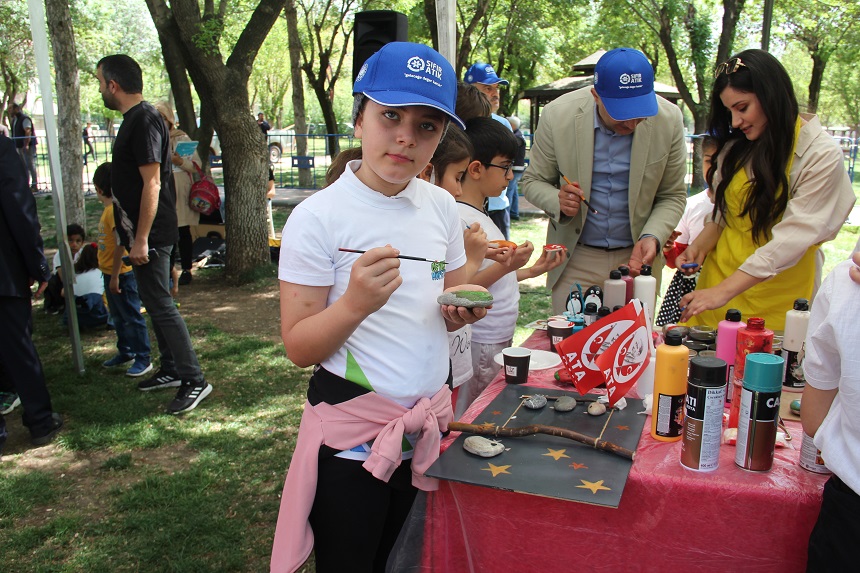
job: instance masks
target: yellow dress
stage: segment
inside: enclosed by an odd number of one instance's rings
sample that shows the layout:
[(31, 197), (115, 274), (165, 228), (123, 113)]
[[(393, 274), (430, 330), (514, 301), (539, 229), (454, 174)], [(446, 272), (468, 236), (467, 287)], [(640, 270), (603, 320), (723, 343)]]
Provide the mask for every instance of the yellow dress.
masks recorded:
[[(751, 317), (765, 318), (765, 327), (774, 330), (784, 330), (786, 312), (792, 308), (796, 298), (811, 298), (815, 273), (815, 255), (819, 245), (812, 245), (797, 264), (758, 284), (731, 299), (725, 307), (702, 312), (688, 321), (688, 325), (710, 325), (716, 327), (730, 308), (740, 309), (744, 321)], [(733, 177), (726, 191), (726, 224), (715, 248), (707, 257), (697, 282), (696, 290), (714, 287), (736, 271), (759, 246), (753, 241), (752, 224), (749, 216), (739, 217), (747, 197), (749, 181), (745, 169), (741, 168)], [(785, 172), (789, 176), (794, 156), (793, 151)], [(795, 143), (802, 121), (798, 118), (795, 133)]]

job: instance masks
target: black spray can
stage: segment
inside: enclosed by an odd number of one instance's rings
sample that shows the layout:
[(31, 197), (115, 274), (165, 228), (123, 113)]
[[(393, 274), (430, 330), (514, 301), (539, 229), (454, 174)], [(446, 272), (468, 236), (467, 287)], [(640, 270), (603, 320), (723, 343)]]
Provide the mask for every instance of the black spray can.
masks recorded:
[(778, 422), (784, 358), (767, 353), (753, 353), (746, 356), (743, 383), (740, 400), (735, 463), (741, 468), (757, 471), (768, 471), (772, 467)]
[(697, 471), (711, 471), (718, 468), (726, 387), (727, 363), (720, 358), (696, 356), (690, 360), (690, 364), (685, 407), (686, 415), (684, 421), (680, 463), (686, 468)]

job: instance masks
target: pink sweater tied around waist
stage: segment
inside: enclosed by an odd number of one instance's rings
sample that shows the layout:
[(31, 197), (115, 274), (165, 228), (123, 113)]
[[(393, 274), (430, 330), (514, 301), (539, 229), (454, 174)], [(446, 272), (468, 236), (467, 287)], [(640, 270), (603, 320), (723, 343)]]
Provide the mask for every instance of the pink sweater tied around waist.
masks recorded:
[(370, 456), (362, 466), (375, 477), (387, 482), (402, 460), (402, 442), (404, 434), (418, 434), (412, 460), (412, 484), (421, 490), (430, 491), (438, 489), (438, 480), (423, 475), (440, 455), (440, 431), (446, 431), (449, 423), (453, 419), (450, 390), (446, 384), (432, 398), (422, 398), (411, 409), (371, 392), (339, 404), (321, 403), (315, 406), (306, 403), (301, 421), (298, 440), (290, 465), (282, 497), (275, 535), (271, 563), (271, 573), (293, 573), (307, 560), (313, 548), (313, 534), (308, 520), (315, 496), (318, 473), (318, 454), (321, 444), (337, 450), (348, 450), (357, 444), (374, 441)]

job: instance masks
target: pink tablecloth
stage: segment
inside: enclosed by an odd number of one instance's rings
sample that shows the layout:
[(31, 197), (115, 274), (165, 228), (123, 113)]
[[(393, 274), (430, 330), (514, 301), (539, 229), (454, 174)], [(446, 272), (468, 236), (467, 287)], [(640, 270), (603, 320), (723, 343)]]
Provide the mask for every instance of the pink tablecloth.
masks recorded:
[[(652, 440), (646, 424), (619, 508), (614, 509), (444, 481), (439, 490), (427, 496), (421, 565), (409, 569), (450, 573), (466, 572), (635, 571), (707, 571), (784, 572), (805, 570), (807, 540), (818, 514), (823, 485), (827, 477), (808, 472), (797, 465), (802, 431), (798, 422), (787, 422), (794, 448), (777, 449), (773, 470), (765, 473), (743, 471), (734, 464), (735, 447), (722, 445), (719, 470), (706, 473), (691, 472), (680, 465), (680, 442), (664, 443)], [(464, 415), (462, 421), (471, 422), (506, 385), (500, 374)], [(553, 380), (554, 370), (532, 371), (527, 386), (571, 389)], [(523, 344), (528, 347), (549, 350), (545, 332), (539, 330)], [(456, 436), (449, 436), (442, 447), (447, 447)]]

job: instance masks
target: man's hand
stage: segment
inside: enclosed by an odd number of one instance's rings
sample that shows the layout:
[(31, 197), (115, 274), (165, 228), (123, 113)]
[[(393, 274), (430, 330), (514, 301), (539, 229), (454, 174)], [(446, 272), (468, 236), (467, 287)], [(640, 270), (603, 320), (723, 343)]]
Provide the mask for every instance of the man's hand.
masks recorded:
[(581, 202), (584, 195), (577, 181), (570, 184), (566, 184), (561, 187), (558, 195), (559, 199), (560, 210), (562, 214), (571, 217), (576, 216), (580, 210)]
[(630, 274), (635, 277), (639, 275), (643, 265), (652, 265), (653, 262), (657, 255), (658, 241), (653, 237), (648, 236), (639, 240), (634, 246), (628, 266), (630, 270)]
[(148, 264), (150, 259), (149, 255), (148, 240), (145, 238), (138, 238), (129, 253), (129, 258), (133, 264), (139, 266)]
[(387, 244), (385, 247), (374, 248), (361, 255), (353, 264), (347, 289), (343, 296), (344, 303), (361, 315), (368, 316), (382, 307), (387, 302), (391, 295), (402, 283), (403, 279), (399, 271), (400, 262), (398, 250)]

